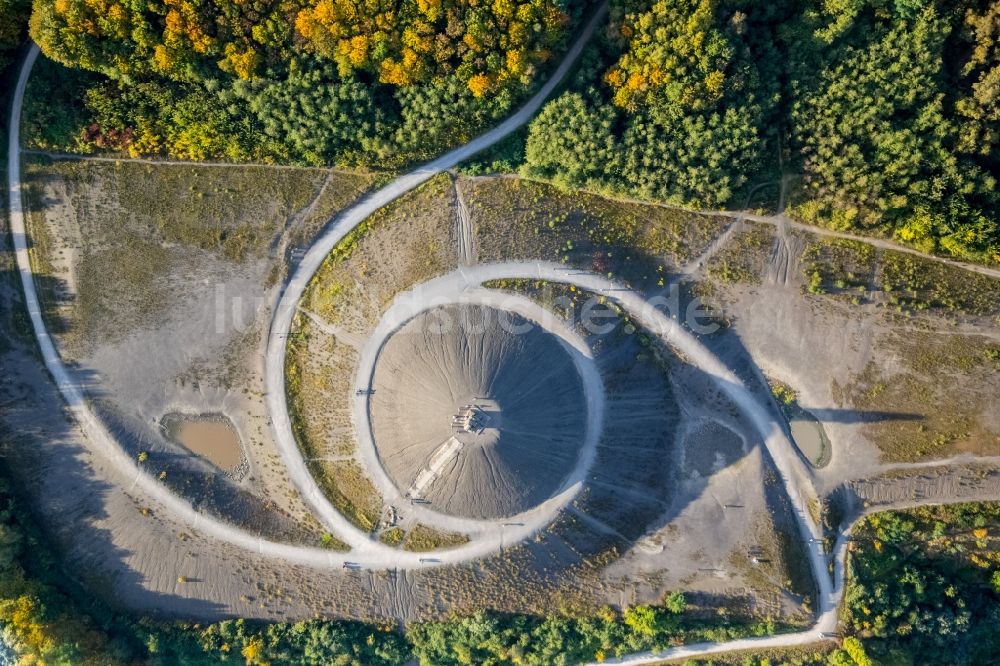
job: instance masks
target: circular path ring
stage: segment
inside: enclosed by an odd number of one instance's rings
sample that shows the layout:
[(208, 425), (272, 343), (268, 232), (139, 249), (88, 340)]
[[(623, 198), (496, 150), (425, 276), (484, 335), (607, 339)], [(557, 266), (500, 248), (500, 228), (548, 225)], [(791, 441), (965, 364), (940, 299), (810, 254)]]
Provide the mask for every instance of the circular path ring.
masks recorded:
[[(468, 283), (462, 273), (454, 272), (418, 285), (397, 296), (361, 349), (355, 384), (356, 389), (370, 389), (381, 351), (390, 338), (415, 317), (437, 307), (452, 305), (482, 305), (519, 315), (554, 336), (572, 360), (582, 382), (587, 419), (584, 439), (574, 466), (549, 498), (528, 510), (500, 519), (476, 519), (450, 515), (415, 502), (406, 510), (421, 522), (452, 531), (461, 531), (476, 536), (502, 530), (504, 546), (525, 539), (552, 521), (561, 509), (577, 495), (595, 458), (597, 445), (602, 433), (606, 399), (603, 383), (589, 346), (564, 320), (524, 296), (482, 288)], [(358, 452), (360, 461), (387, 502), (409, 503), (383, 465), (376, 446), (370, 412), (370, 397), (365, 391), (352, 392), (352, 418), (358, 439)]]
[[(421, 307), (479, 288), (486, 282), (508, 279), (532, 279), (572, 285), (616, 302), (644, 327), (682, 355), (687, 362), (705, 372), (748, 418), (763, 441), (787, 490), (820, 592), (822, 608), (828, 609), (833, 583), (826, 574), (826, 561), (819, 529), (808, 517), (808, 496), (802, 490), (811, 486), (808, 475), (783, 429), (736, 375), (716, 356), (657, 303), (604, 276), (550, 262), (513, 261), (465, 267), (425, 283), (416, 298)], [(279, 401), (269, 392), (269, 399), (278, 448), (296, 484), (324, 523), (352, 548), (351, 555), (377, 567), (388, 566), (404, 567), (426, 565), (428, 558), (434, 563), (458, 562), (489, 554), (504, 545), (504, 532), (485, 533), (463, 546), (434, 553), (433, 557), (393, 549), (371, 538), (352, 524), (330, 504), (307, 471), (289, 424), (287, 407), (282, 390)], [(278, 352), (284, 360), (284, 339), (276, 348), (269, 348), (269, 355)], [(282, 373), (267, 375), (269, 384), (282, 377)], [(283, 368), (283, 362), (270, 364), (270, 368)]]

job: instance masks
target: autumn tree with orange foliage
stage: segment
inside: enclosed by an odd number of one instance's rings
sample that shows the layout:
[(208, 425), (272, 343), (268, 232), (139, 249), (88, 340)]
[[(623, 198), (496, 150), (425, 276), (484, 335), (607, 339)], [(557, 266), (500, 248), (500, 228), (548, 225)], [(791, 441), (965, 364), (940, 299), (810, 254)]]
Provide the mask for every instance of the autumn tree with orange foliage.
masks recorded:
[[(38, 147), (88, 151), (113, 150), (135, 155), (162, 154), (185, 159), (223, 158), (322, 164), (395, 166), (430, 157), (493, 124), (534, 87), (540, 67), (562, 48), (586, 0), (161, 0), (35, 0), (30, 33), (48, 57), (65, 66), (99, 73), (108, 79), (96, 84), (89, 78), (87, 95), (64, 101), (63, 108), (80, 108), (86, 122), (63, 122), (43, 137), (27, 136)], [(339, 116), (336, 128), (323, 116), (303, 117), (303, 109), (323, 109)], [(344, 115), (345, 109), (378, 109), (377, 115)]]
[(239, 2), (213, 2), (209, 0), (165, 0), (161, 3), (119, 0), (35, 0), (30, 32), (48, 56), (65, 65), (101, 72), (113, 78), (130, 77), (158, 74), (175, 80), (196, 81), (218, 69), (242, 79), (254, 78), (266, 61), (278, 62), (291, 56), (293, 29), (286, 18), (299, 7), (284, 0), (246, 0)]
[(342, 77), (363, 71), (375, 75), (381, 83), (402, 87), (457, 76), (476, 97), (482, 97), (506, 86), (522, 84), (548, 59), (565, 35), (570, 16), (567, 4), (556, 0), (406, 0), (399, 2), (388, 0), (315, 0), (298, 12), (295, 23), (297, 32), (316, 54), (334, 61)]
[(633, 3), (625, 3), (626, 12), (613, 21), (611, 28), (627, 46), (621, 58), (607, 74), (606, 79), (614, 91), (614, 102), (617, 106), (635, 111), (650, 95), (661, 95), (695, 111), (709, 108), (722, 99), (728, 70), (736, 51), (717, 20), (718, 0), (659, 0), (650, 8), (639, 11), (631, 10)]

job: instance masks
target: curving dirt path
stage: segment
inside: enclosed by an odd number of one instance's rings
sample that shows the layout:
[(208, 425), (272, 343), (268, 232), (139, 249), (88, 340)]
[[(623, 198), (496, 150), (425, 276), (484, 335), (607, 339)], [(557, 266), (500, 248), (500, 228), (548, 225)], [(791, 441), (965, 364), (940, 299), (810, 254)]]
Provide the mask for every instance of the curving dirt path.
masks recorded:
[[(837, 595), (827, 569), (827, 556), (823, 550), (822, 534), (809, 515), (808, 503), (814, 496), (810, 475), (782, 427), (773, 420), (767, 409), (755, 399), (736, 375), (689, 332), (663, 311), (637, 293), (598, 274), (567, 268), (560, 264), (541, 262), (507, 262), (463, 267), (448, 275), (429, 282), (405, 296), (405, 304), (411, 315), (451, 298), (455, 292), (476, 289), (486, 282), (509, 279), (536, 279), (573, 285), (616, 302), (640, 322), (644, 328), (659, 336), (690, 363), (711, 376), (736, 405), (748, 416), (767, 448), (795, 511), (796, 522), (810, 558), (810, 565), (819, 590), (819, 616), (815, 632), (832, 631), (836, 626)], [(376, 555), (367, 536), (348, 522), (326, 499), (307, 470), (290, 428), (286, 433), (276, 431), (276, 437), (285, 439), (282, 454), (289, 469), (301, 469), (302, 473), (295, 476), (295, 482), (316, 509), (321, 518), (361, 555)], [(288, 423), (289, 418), (282, 391), (280, 400), (272, 400), (270, 404), (272, 419)], [(283, 360), (284, 334), (270, 340), (269, 356), (278, 349)], [(355, 402), (355, 425), (363, 421), (367, 402), (362, 399)], [(372, 450), (366, 463), (370, 470), (380, 469), (373, 446), (362, 446), (362, 451)], [(284, 381), (283, 372), (279, 378), (275, 368), (283, 368), (283, 363), (269, 366), (268, 382)], [(440, 554), (449, 558), (464, 548)], [(404, 315), (396, 325), (407, 319)]]
[(251, 167), (278, 170), (315, 170), (336, 173), (352, 174), (357, 173), (347, 169), (300, 166), (296, 165), (244, 162), (206, 161), (195, 161), (160, 158), (151, 158), (129, 157), (124, 155), (113, 157), (97, 155), (67, 153), (30, 149), (22, 149), (23, 154), (40, 156), (63, 161), (76, 161), (106, 163), (130, 163), (157, 166), (173, 166), (230, 168), (235, 167), (246, 168)]
[[(841, 532), (834, 553), (832, 578), (827, 570), (828, 556), (823, 551), (821, 536), (806, 507), (812, 497), (811, 478), (783, 431), (734, 374), (688, 332), (641, 297), (597, 274), (569, 270), (558, 264), (519, 262), (470, 267), (456, 271), (466, 290), (474, 290), (487, 280), (527, 277), (575, 285), (614, 300), (639, 319), (643, 326), (662, 337), (689, 361), (711, 375), (719, 385), (749, 417), (763, 439), (793, 505), (820, 594), (818, 622), (809, 631), (770, 637), (691, 645), (656, 654), (633, 655), (604, 663), (653, 663), (668, 658), (705, 655), (736, 650), (801, 645), (824, 639), (837, 625), (836, 611), (842, 598), (849, 526)], [(173, 494), (126, 455), (89, 407), (82, 388), (63, 363), (44, 324), (31, 270), (21, 189), (19, 134), (21, 110), (28, 75), (39, 51), (33, 46), (21, 68), (14, 96), (9, 134), (8, 183), (11, 227), (18, 270), (25, 295), (27, 310), (44, 362), (73, 415), (93, 446), (119, 469), (135, 477), (134, 486), (199, 532), (264, 556), (316, 567), (340, 567), (343, 554), (268, 541), (196, 511), (187, 501)], [(463, 146), (399, 178), (341, 214), (309, 250), (280, 297), (269, 334), (266, 367), (267, 398), (277, 442), (291, 474), (309, 501), (321, 507), (325, 499), (308, 492), (310, 479), (292, 436), (284, 393), (285, 340), (300, 297), (327, 254), (353, 228), (372, 213), (432, 177), (487, 148), (527, 122), (570, 69), (608, 9), (606, 3), (597, 10), (548, 82), (525, 106), (494, 129)], [(492, 552), (491, 539), (482, 539), (466, 547), (434, 554), (435, 558), (383, 548), (363, 534), (359, 539), (337, 530), (354, 549), (347, 557), (368, 568), (419, 567), (458, 562)], [(791, 223), (791, 227), (831, 236), (855, 239), (880, 247), (926, 256), (898, 244)], [(999, 278), (1000, 271), (936, 257), (929, 258)], [(739, 214), (746, 219), (775, 223), (774, 217)]]
[[(661, 663), (665, 661), (689, 657), (700, 657), (736, 651), (782, 648), (807, 645), (834, 638), (831, 634), (837, 630), (836, 622), (826, 625), (819, 622), (807, 631), (764, 637), (743, 639), (721, 642), (707, 642), (682, 646), (659, 652), (638, 653), (600, 662), (593, 662), (583, 666), (600, 666), (604, 664), (619, 664), (633, 666)], [(953, 502), (919, 501), (902, 502), (868, 508), (847, 519), (839, 531), (833, 551), (833, 572), (834, 586), (832, 592), (832, 600), (837, 609), (842, 602), (846, 587), (846, 561), (852, 532), (859, 522), (869, 515), (886, 511), (913, 509), (920, 506), (931, 506), (965, 502), (970, 500), (958, 499)], [(983, 497), (983, 501), (1000, 500), (1000, 496)]]
[(394, 551), (396, 559), (390, 559), (382, 544), (377, 544), (346, 520), (323, 496), (308, 470), (298, 450), (287, 409), (285, 390), (285, 374), (286, 340), (299, 303), (311, 280), (333, 248), (359, 224), (378, 210), (436, 175), (453, 167), (494, 144), (529, 121), (570, 70), (607, 12), (607, 1), (595, 11), (555, 72), (536, 94), (518, 111), (495, 128), (437, 159), (398, 178), (338, 215), (333, 222), (314, 242), (285, 286), (275, 308), (268, 337), (265, 364), (265, 399), (271, 418), (275, 443), (293, 481), (302, 496), (325, 525), (339, 534), (344, 542), (361, 553), (379, 554), (379, 560), (393, 566), (399, 566), (400, 551)]
[(10, 222), (17, 266), (25, 297), (25, 304), (43, 361), (73, 416), (94, 448), (126, 475), (134, 477), (132, 488), (137, 488), (170, 511), (193, 529), (242, 548), (294, 563), (318, 566), (334, 566), (336, 554), (318, 549), (302, 548), (265, 540), (199, 512), (141, 468), (117, 443), (107, 429), (90, 408), (80, 381), (71, 375), (58, 353), (53, 340), (46, 328), (33, 278), (26, 232), (20, 166), (19, 134), (22, 103), (28, 76), (39, 53), (38, 47), (33, 45), (22, 66), (14, 93), (8, 139), (8, 187)]
[[(172, 493), (126, 455), (88, 405), (81, 386), (65, 367), (45, 326), (31, 270), (21, 189), (19, 134), (21, 109), (28, 76), (39, 51), (34, 46), (22, 66), (16, 89), (9, 133), (8, 182), (11, 225), (16, 258), (31, 323), (44, 361), (74, 417), (94, 447), (114, 465), (134, 477), (133, 486), (199, 532), (262, 555), (311, 566), (339, 567), (342, 555), (323, 550), (270, 542), (196, 511), (188, 502)], [(474, 273), (460, 274), (470, 287), (491, 279), (531, 277), (575, 284), (590, 291), (607, 295), (634, 313), (647, 328), (662, 335), (691, 360), (713, 375), (742, 408), (747, 410), (767, 444), (797, 510), (801, 532), (811, 544), (810, 559), (819, 584), (821, 615), (817, 630), (836, 621), (831, 587), (816, 526), (809, 520), (800, 486), (808, 481), (787, 439), (729, 370), (677, 324), (647, 304), (641, 297), (597, 275), (571, 272), (558, 265), (530, 263), (477, 266)], [(283, 443), (293, 477), (302, 482), (305, 469), (291, 433), (284, 396), (284, 342), (300, 296), (327, 254), (347, 233), (370, 214), (435, 175), (486, 148), (529, 120), (568, 71), (606, 11), (606, 5), (601, 5), (548, 83), (517, 113), (495, 129), (452, 152), (400, 178), (344, 213), (312, 247), (286, 286), (275, 312), (268, 342), (267, 375), (268, 400), (278, 441)], [(402, 566), (421, 567), (478, 557), (488, 551), (475, 552), (490, 543), (487, 539), (463, 549), (442, 552), (435, 559), (393, 550), (386, 552), (365, 536), (361, 539), (348, 539), (351, 559), (364, 559), (363, 566), (377, 569)], [(791, 645), (804, 640), (801, 634), (771, 638), (767, 645)], [(708, 654), (722, 647), (689, 646), (687, 654)], [(739, 640), (723, 649), (740, 649)]]
[[(69, 372), (46, 328), (33, 278), (26, 231), (21, 175), (20, 125), (24, 94), (30, 72), (39, 54), (38, 46), (33, 44), (20, 70), (13, 97), (8, 139), (8, 185), (10, 222), (17, 266), (32, 327), (45, 365), (73, 416), (94, 448), (125, 474), (135, 478), (131, 486), (163, 506), (194, 530), (244, 549), (291, 563), (322, 567), (338, 567), (343, 564), (344, 554), (269, 541), (198, 511), (186, 500), (174, 494), (127, 455), (90, 407), (85, 397), (82, 383)], [(526, 123), (537, 111), (572, 67), (607, 12), (607, 3), (603, 3), (589, 20), (552, 76), (522, 108), (497, 127), (459, 148), (397, 179), (346, 211), (310, 249), (283, 293), (268, 343), (267, 368), (273, 371), (274, 349), (279, 351), (277, 382), (272, 371), (267, 374), (268, 403), (273, 405), (276, 400), (284, 408), (284, 338), (281, 327), (286, 334), (300, 294), (331, 248), (355, 226), (373, 212), (437, 174), (489, 147)], [(458, 562), (483, 556), (495, 550), (488, 541), (470, 547), (448, 551), (435, 558), (383, 548), (366, 537), (363, 542), (347, 543), (358, 550), (349, 556), (365, 555), (365, 566), (372, 569), (385, 569), (399, 566), (417, 568)], [(285, 422), (274, 423), (277, 431), (283, 426), (290, 435), (286, 409), (281, 409)]]
[(819, 623), (825, 632), (829, 626), (836, 626), (836, 606), (833, 602), (833, 587), (827, 571), (827, 559), (823, 549), (820, 529), (812, 520), (808, 511), (808, 502), (815, 496), (809, 471), (781, 426), (773, 420), (767, 409), (757, 401), (739, 378), (688, 331), (663, 310), (634, 291), (623, 287), (601, 275), (567, 268), (559, 264), (540, 262), (510, 262), (459, 269), (473, 284), (503, 279), (530, 278), (569, 284), (614, 301), (639, 321), (643, 328), (657, 335), (683, 356), (686, 361), (712, 377), (719, 387), (749, 418), (762, 439), (777, 470), (794, 509), (800, 535), (806, 543), (812, 569), (819, 591)]
[[(606, 407), (603, 382), (594, 362), (593, 355), (585, 341), (562, 320), (526, 297), (478, 288), (479, 284), (471, 283), (462, 272), (457, 271), (421, 284), (397, 296), (360, 352), (356, 381), (357, 388), (370, 388), (379, 355), (386, 341), (412, 318), (431, 308), (456, 304), (488, 306), (520, 315), (555, 336), (572, 359), (583, 383), (587, 414), (586, 434), (577, 462), (559, 488), (549, 499), (529, 510), (498, 520), (481, 520), (445, 514), (418, 503), (408, 507), (406, 511), (421, 522), (448, 530), (466, 532), (477, 538), (488, 538), (496, 550), (527, 538), (545, 527), (580, 491), (595, 457), (602, 431)], [(376, 448), (370, 420), (370, 398), (366, 395), (355, 395), (352, 404), (352, 418), (358, 438), (359, 459), (385, 499), (392, 504), (407, 504), (406, 500), (383, 466)]]

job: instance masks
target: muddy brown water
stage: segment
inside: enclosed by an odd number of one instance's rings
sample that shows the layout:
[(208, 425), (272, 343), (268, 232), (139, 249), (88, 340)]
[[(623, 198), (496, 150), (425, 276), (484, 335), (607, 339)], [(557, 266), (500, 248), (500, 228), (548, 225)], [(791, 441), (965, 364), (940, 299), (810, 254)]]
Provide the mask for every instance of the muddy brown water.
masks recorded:
[(810, 414), (803, 412), (790, 420), (789, 425), (792, 438), (801, 451), (815, 467), (822, 467), (829, 461), (830, 453), (830, 445), (822, 424)]
[(216, 418), (189, 418), (177, 418), (167, 426), (170, 438), (195, 454), (206, 459), (223, 470), (232, 470), (238, 466), (242, 458), (240, 443), (237, 433), (229, 422)]

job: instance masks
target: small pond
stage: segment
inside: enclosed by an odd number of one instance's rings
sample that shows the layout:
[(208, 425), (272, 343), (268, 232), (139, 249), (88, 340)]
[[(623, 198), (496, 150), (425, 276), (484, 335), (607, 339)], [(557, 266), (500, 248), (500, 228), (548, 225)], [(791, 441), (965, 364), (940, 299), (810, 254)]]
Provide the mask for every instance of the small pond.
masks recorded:
[(829, 441), (822, 423), (810, 413), (800, 408), (796, 410), (789, 420), (790, 432), (795, 444), (806, 458), (816, 467), (823, 467), (829, 462), (831, 450)]
[(161, 420), (167, 437), (193, 453), (207, 460), (217, 467), (227, 472), (233, 472), (242, 462), (243, 456), (238, 434), (229, 419), (220, 414), (210, 414), (194, 416), (179, 414), (168, 414)]

